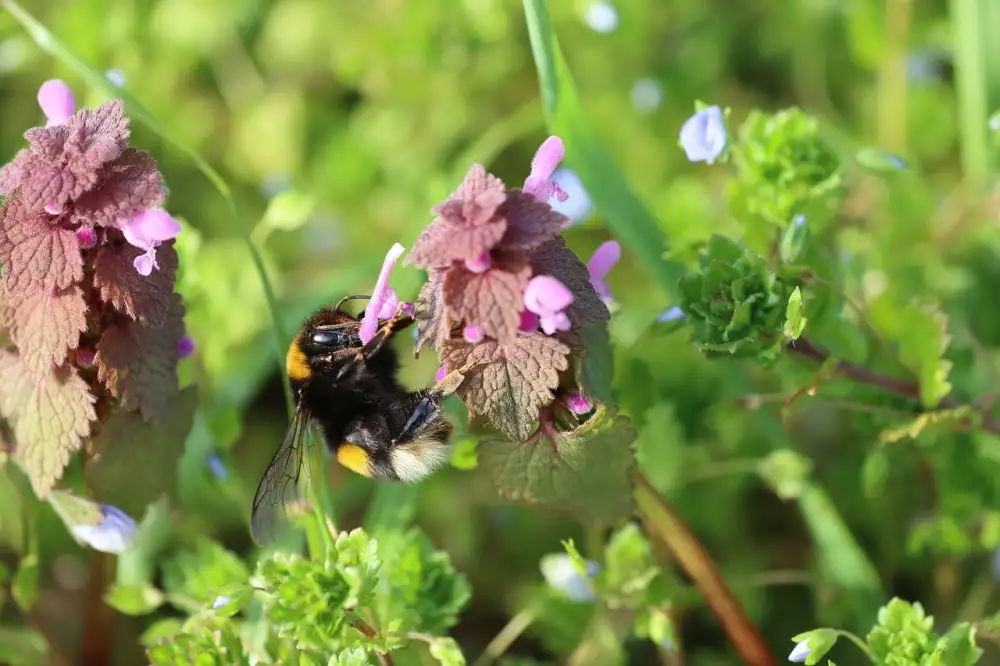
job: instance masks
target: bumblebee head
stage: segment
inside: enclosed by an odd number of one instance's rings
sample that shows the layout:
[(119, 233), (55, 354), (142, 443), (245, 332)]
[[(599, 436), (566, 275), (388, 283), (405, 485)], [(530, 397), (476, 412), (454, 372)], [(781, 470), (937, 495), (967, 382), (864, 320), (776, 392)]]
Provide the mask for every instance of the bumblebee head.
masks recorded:
[(295, 386), (300, 387), (317, 375), (330, 372), (338, 360), (353, 355), (363, 345), (359, 336), (360, 322), (352, 316), (337, 309), (323, 309), (307, 320), (290, 345), (286, 359), (286, 365), (289, 378)]

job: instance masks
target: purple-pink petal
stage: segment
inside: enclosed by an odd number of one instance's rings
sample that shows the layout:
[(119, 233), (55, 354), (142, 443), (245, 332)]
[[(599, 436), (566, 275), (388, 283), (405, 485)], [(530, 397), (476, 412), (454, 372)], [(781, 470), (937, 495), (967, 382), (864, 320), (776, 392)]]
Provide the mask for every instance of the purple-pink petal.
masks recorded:
[(399, 302), (398, 297), (394, 291), (390, 286), (388, 296), (383, 303), (381, 308), (377, 314), (377, 319), (388, 319), (395, 315), (396, 312), (399, 307)]
[(566, 201), (568, 195), (550, 177), (565, 155), (565, 148), (560, 138), (556, 136), (550, 136), (541, 145), (533, 158), (530, 173), (523, 186), (524, 191), (535, 196), (538, 201), (547, 202), (553, 195), (560, 201)]
[(519, 327), (519, 331), (530, 332), (537, 330), (539, 326), (539, 319), (538, 315), (528, 310), (523, 310), (521, 313), (521, 322)]
[(540, 316), (539, 320), (542, 331), (547, 335), (552, 335), (558, 331), (568, 331), (571, 327), (571, 323), (566, 314), (560, 311), (552, 314)]
[(592, 280), (602, 280), (613, 267), (619, 262), (621, 255), (621, 247), (618, 242), (612, 240), (604, 243), (597, 248), (592, 255), (588, 263), (588, 270)]
[(472, 325), (466, 325), (463, 331), (463, 336), (466, 341), (471, 344), (475, 344), (482, 341), (484, 338), (484, 332), (480, 327)]
[(561, 311), (572, 303), (574, 299), (572, 292), (556, 278), (548, 275), (539, 275), (531, 279), (526, 287), (523, 299), (525, 307), (530, 311), (544, 318), (547, 315), (553, 315)]
[(384, 304), (391, 298), (397, 298), (388, 283), (389, 277), (395, 266), (396, 262), (406, 249), (400, 244), (395, 242), (388, 252), (386, 256), (376, 284), (364, 313), (359, 331), (360, 340), (366, 344), (374, 335), (377, 329), (379, 316), (382, 312)]
[(53, 79), (44, 82), (40, 87), (37, 96), (38, 103), (47, 120), (47, 127), (64, 124), (73, 116), (75, 109), (75, 100), (72, 90), (63, 80)]
[(133, 262), (134, 267), (137, 273), (145, 277), (150, 275), (152, 273), (153, 269), (158, 267), (155, 258), (155, 249), (151, 248), (143, 254), (136, 257)]
[(147, 250), (154, 247), (159, 243), (175, 238), (181, 232), (181, 226), (172, 216), (163, 209), (152, 208), (136, 213), (122, 225), (122, 231), (127, 241), (134, 246)]
[(76, 230), (77, 238), (81, 249), (89, 249), (94, 247), (97, 242), (97, 234), (93, 227), (83, 226)]
[(479, 274), (488, 270), (491, 265), (491, 256), (488, 250), (474, 260), (469, 260), (465, 261), (466, 268), (471, 272)]
[(442, 365), (435, 374), (435, 381), (438, 382), (442, 381), (448, 373), (446, 365)]
[(179, 357), (183, 359), (193, 354), (196, 348), (195, 343), (192, 337), (185, 333), (178, 342), (178, 349)]
[(43, 207), (44, 212), (50, 215), (59, 215), (64, 211), (64, 207), (60, 205), (53, 201), (51, 201)]
[(592, 402), (580, 391), (569, 396), (567, 403), (568, 408), (575, 414), (579, 415), (588, 413), (593, 407)]

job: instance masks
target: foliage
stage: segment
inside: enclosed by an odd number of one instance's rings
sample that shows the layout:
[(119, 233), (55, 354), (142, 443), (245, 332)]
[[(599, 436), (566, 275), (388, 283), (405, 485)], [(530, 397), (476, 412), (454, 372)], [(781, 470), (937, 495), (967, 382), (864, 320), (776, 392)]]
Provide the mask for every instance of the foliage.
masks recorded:
[[(996, 156), (1000, 143), (1000, 60), (987, 35), (1000, 16), (991, 3), (824, 2), (480, 2), (359, 4), (297, 0), (129, 3), (60, 0), (52, 4), (0, 2), (0, 59), (5, 77), (0, 194), (0, 661), (5, 663), (306, 664), (642, 664), (674, 658), (695, 665), (780, 662), (962, 665), (995, 661), (998, 630), (995, 578), (1000, 534), (998, 371)], [(417, 485), (374, 483), (313, 456), (299, 530), (264, 550), (253, 548), (246, 528), (253, 491), (287, 424), (280, 368), (291, 333), (309, 312), (349, 294), (371, 293), (388, 247), (410, 249), (390, 280), (419, 323), (394, 339), (401, 385), (455, 393), (443, 404), (454, 427), (452, 465)]]

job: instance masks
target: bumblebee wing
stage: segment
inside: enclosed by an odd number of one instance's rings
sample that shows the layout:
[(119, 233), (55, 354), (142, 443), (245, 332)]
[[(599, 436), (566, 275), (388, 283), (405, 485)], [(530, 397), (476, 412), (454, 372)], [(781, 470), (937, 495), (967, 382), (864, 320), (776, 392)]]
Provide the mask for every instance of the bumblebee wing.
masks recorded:
[(280, 446), (270, 462), (259, 484), (252, 504), (251, 533), (255, 542), (262, 545), (272, 542), (289, 524), (289, 511), (301, 510), (308, 484), (308, 455), (314, 442), (308, 411), (300, 406), (296, 411)]

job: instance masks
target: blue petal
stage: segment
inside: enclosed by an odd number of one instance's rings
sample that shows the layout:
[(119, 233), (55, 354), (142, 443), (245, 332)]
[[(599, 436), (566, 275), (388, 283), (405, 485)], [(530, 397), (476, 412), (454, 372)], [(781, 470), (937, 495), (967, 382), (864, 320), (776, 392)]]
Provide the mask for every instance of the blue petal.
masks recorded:
[(812, 652), (808, 646), (808, 638), (798, 643), (793, 649), (788, 658), (788, 661), (793, 662), (801, 663), (805, 661)]
[(705, 162), (711, 165), (722, 153), (726, 144), (727, 134), (721, 109), (717, 106), (711, 106), (697, 112), (685, 122), (680, 131), (680, 143), (690, 161), (695, 162)]
[(205, 455), (205, 462), (214, 476), (224, 482), (228, 480), (228, 471), (219, 456), (216, 453), (212, 452)]

